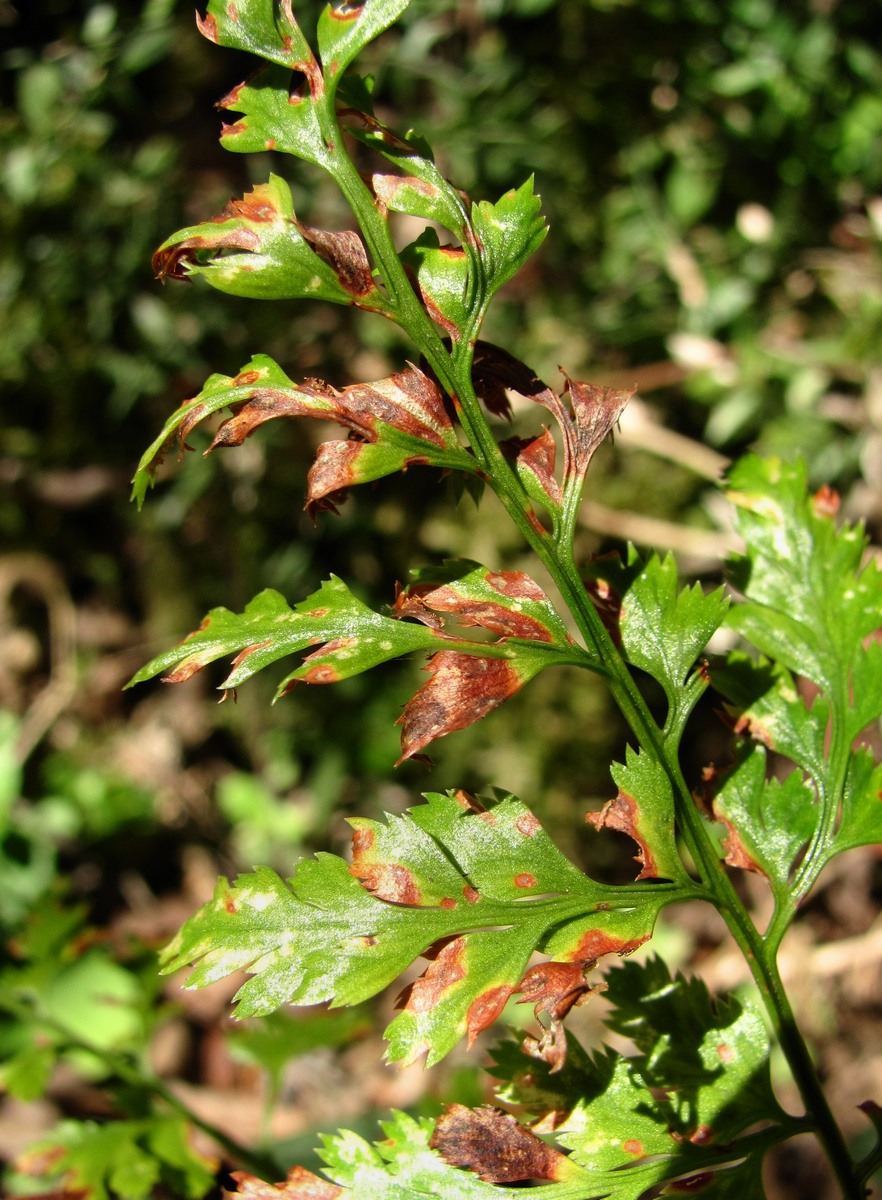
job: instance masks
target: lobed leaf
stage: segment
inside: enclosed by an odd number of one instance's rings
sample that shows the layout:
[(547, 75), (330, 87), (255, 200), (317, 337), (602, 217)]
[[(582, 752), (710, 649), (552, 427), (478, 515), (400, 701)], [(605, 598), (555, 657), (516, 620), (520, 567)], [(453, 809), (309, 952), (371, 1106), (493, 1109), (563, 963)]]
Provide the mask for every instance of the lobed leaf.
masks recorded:
[[(650, 936), (659, 908), (681, 894), (676, 888), (628, 889), (597, 884), (578, 871), (557, 850), (529, 810), (510, 796), (487, 809), (462, 795), (430, 795), (426, 804), (385, 823), (356, 819), (351, 866), (329, 853), (303, 862), (287, 883), (266, 867), (241, 877), (234, 886), (221, 879), (213, 900), (192, 918), (162, 955), (166, 973), (194, 963), (187, 986), (202, 987), (243, 969), (253, 975), (237, 992), (238, 1016), (263, 1015), (285, 1004), (355, 1004), (380, 991), (422, 955), (431, 959), (428, 967), (401, 997), (402, 1010), (387, 1029), (390, 1060), (412, 1061), (427, 1052), (429, 1065), (442, 1057), (465, 1035), (471, 1040), (498, 1017), (510, 995), (521, 989), (530, 1003), (537, 999), (535, 980), (526, 969), (532, 952), (542, 949), (562, 923), (596, 932), (594, 938), (572, 940), (568, 961), (570, 990), (576, 974), (583, 978), (601, 955), (624, 948), (613, 936), (605, 946), (597, 935), (616, 928), (620, 910), (637, 916), (643, 941)], [(551, 1012), (557, 996), (539, 995), (540, 1010)], [(563, 1061), (559, 1036), (553, 1053)]]
[(676, 844), (674, 824), (674, 799), (669, 778), (662, 763), (642, 751), (638, 753), (629, 746), (626, 751), (626, 764), (613, 764), (611, 774), (620, 791), (599, 812), (587, 814), (586, 820), (598, 830), (609, 828), (626, 834), (637, 842), (639, 848), (638, 859), (642, 868), (637, 878), (665, 878), (685, 880), (685, 873)]
[[(624, 563), (617, 558), (598, 559), (591, 565), (592, 585), (596, 599), (605, 609), (607, 623), (619, 641), (628, 661), (657, 680), (663, 687), (669, 704), (670, 720), (681, 726), (708, 682), (705, 675), (697, 673), (687, 682), (699, 656), (726, 616), (728, 604), (722, 588), (705, 595), (699, 584), (679, 590), (676, 562), (670, 553), (663, 560), (654, 554), (645, 560), (630, 545)], [(608, 586), (599, 595), (596, 580), (601, 580)]]
[(271, 175), (268, 183), (258, 185), (241, 200), (232, 200), (218, 217), (176, 232), (153, 254), (153, 267), (160, 279), (188, 279), (199, 275), (220, 292), (256, 299), (320, 299), (385, 312), (386, 302), (376, 287), (363, 243), (354, 232), (329, 233), (302, 226), (295, 215), (289, 186), (279, 176)]
[(863, 639), (875, 633), (882, 624), (882, 572), (873, 560), (861, 566), (867, 539), (861, 526), (835, 527), (837, 499), (827, 491), (812, 497), (807, 493), (805, 464), (790, 464), (748, 456), (735, 465), (729, 477), (729, 498), (736, 507), (735, 523), (747, 546), (745, 555), (732, 559), (732, 580), (747, 600), (731, 609), (728, 622), (765, 654), (818, 684), (830, 696), (850, 677), (852, 661)]
[(326, 84), (333, 94), (335, 81), (368, 44), (393, 24), (409, 5), (410, 0), (362, 0), (362, 3), (331, 5), (326, 6), (320, 15), (317, 30), (318, 47), (324, 70)]
[(724, 848), (729, 866), (761, 872), (768, 878), (776, 896), (782, 902), (788, 898), (794, 869), (817, 827), (819, 816), (816, 794), (800, 770), (792, 772), (784, 779), (767, 779), (767, 755), (763, 745), (747, 743), (741, 747), (737, 764), (725, 777), (713, 800), (713, 814), (728, 827)]
[(539, 248), (547, 234), (547, 226), (541, 214), (541, 200), (534, 194), (532, 176), (520, 188), (509, 190), (495, 205), (485, 200), (474, 204), (471, 211), (471, 224), (485, 272), (485, 294), (487, 300), (519, 270), (526, 260)]
[[(402, 727), (400, 762), (418, 753), (437, 738), (470, 725), (516, 693), (530, 679), (546, 666), (583, 661), (585, 656), (574, 646), (547, 598), (533, 581), (520, 573), (490, 572), (473, 564), (465, 564), (466, 576), (449, 584), (450, 594), (472, 619), (459, 619), (504, 634), (495, 643), (474, 642), (449, 635), (434, 622), (414, 624), (400, 620), (416, 602), (399, 599), (398, 617), (380, 615), (357, 600), (342, 581), (334, 577), (293, 609), (278, 592), (269, 588), (254, 598), (240, 615), (218, 607), (183, 642), (153, 659), (131, 679), (129, 687), (161, 674), (165, 683), (181, 683), (220, 658), (235, 655), (230, 672), (219, 686), (225, 690), (236, 688), (257, 672), (292, 654), (314, 648), (277, 686), (277, 700), (298, 683), (334, 684), (389, 660), (421, 650), (435, 651), (426, 668), (432, 677), (407, 704), (398, 722)], [(545, 619), (515, 612), (527, 603)], [(420, 600), (422, 613), (430, 607)]]
[(264, 0), (237, 0), (233, 5), (227, 0), (208, 0), (205, 18), (197, 15), (197, 24), (202, 34), (209, 40), (219, 45), (249, 52), (281, 66), (297, 69), (313, 59), (313, 54), (294, 17), (290, 0), (282, 0), (282, 4), (268, 3)]
[(289, 154), (331, 171), (335, 162), (336, 148), (329, 125), (332, 110), (317, 63), (304, 63), (304, 75), (298, 80), (288, 68), (272, 65), (262, 68), (247, 80), (234, 88), (217, 104), (220, 109), (240, 114), (237, 120), (222, 125), (220, 141), (225, 149), (239, 153), (263, 153), (269, 151)]
[(434, 228), (428, 228), (419, 238), (401, 252), (400, 258), (415, 278), (421, 299), (429, 315), (453, 341), (457, 341), (468, 324), (470, 315), (469, 292), (470, 264), (466, 252), (461, 248), (448, 245), (441, 246)]
[(350, 430), (351, 440), (320, 445), (308, 479), (307, 508), (311, 511), (334, 506), (348, 487), (380, 478), (417, 464), (472, 472), (476, 469), (473, 457), (460, 445), (438, 389), (430, 379), (414, 366), (374, 383), (352, 385), (340, 391), (316, 379), (296, 387), (272, 359), (258, 354), (234, 377), (211, 375), (201, 393), (178, 408), (142, 457), (133, 481), (133, 497), (141, 504), (167, 445), (176, 437), (183, 451), (189, 433), (206, 418), (228, 407), (234, 412), (221, 423), (209, 448), (238, 446), (262, 424), (274, 419), (305, 417), (333, 422)]

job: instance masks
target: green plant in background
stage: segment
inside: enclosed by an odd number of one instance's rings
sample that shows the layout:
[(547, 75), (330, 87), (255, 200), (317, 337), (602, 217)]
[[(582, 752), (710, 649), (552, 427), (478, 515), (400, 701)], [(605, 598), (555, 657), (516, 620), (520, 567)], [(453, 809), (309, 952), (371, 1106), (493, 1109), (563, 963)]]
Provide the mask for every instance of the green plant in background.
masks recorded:
[[(818, 1136), (844, 1196), (859, 1197), (882, 1161), (879, 1143), (856, 1162), (828, 1105), (775, 965), (780, 942), (824, 867), (843, 850), (880, 841), (882, 770), (858, 738), (882, 713), (879, 644), (882, 586), (876, 564), (861, 565), (866, 539), (859, 526), (837, 526), (833, 492), (808, 493), (804, 467), (750, 457), (731, 469), (726, 489), (745, 548), (730, 566), (734, 591), (679, 588), (672, 558), (575, 560), (573, 538), (590, 460), (625, 408), (631, 393), (570, 380), (556, 393), (513, 355), (479, 339), (489, 302), (542, 244), (546, 229), (530, 180), (493, 202), (472, 202), (443, 176), (423, 138), (391, 131), (374, 111), (372, 81), (348, 70), (357, 56), (404, 12), (407, 0), (373, 0), (320, 15), (315, 55), (288, 5), (211, 3), (199, 26), (210, 40), (257, 54), (270, 64), (226, 96), (223, 142), (232, 151), (289, 153), (325, 170), (346, 199), (359, 230), (321, 230), (298, 218), (288, 183), (275, 174), (214, 219), (179, 231), (157, 251), (156, 265), (167, 278), (201, 276), (221, 291), (248, 297), (324, 299), (386, 317), (408, 334), (421, 358), (382, 380), (337, 388), (314, 378), (296, 385), (271, 358), (257, 354), (234, 377), (216, 375), (173, 415), (142, 461), (134, 485), (141, 501), (165, 448), (226, 408), (211, 447), (237, 446), (266, 421), (308, 416), (343, 426), (348, 437), (320, 444), (308, 479), (307, 506), (314, 513), (339, 505), (349, 487), (425, 466), (458, 475), (472, 495), (491, 490), (553, 583), (558, 599), (524, 572), (459, 561), (419, 570), (383, 613), (367, 606), (336, 576), (293, 608), (277, 591), (262, 592), (239, 614), (219, 607), (179, 646), (155, 658), (132, 680), (184, 681), (221, 657), (236, 656), (221, 686), (227, 692), (293, 653), (309, 652), (277, 687), (336, 683), (404, 654), (429, 653), (428, 677), (400, 716), (402, 761), (488, 714), (546, 668), (564, 665), (601, 675), (631, 729), (631, 743), (612, 772), (619, 794), (589, 820), (635, 841), (640, 872), (630, 885), (604, 885), (575, 868), (550, 840), (533, 810), (510, 795), (432, 794), (406, 813), (379, 821), (356, 818), (351, 862), (327, 853), (301, 863), (289, 881), (267, 867), (218, 886), (214, 899), (190, 920), (165, 953), (166, 971), (194, 963), (190, 986), (201, 986), (243, 969), (252, 974), (237, 994), (240, 1017), (272, 1013), (288, 1002), (355, 1004), (387, 986), (422, 956), (429, 964), (401, 997), (401, 1011), (386, 1031), (390, 1061), (434, 1063), (496, 1022), (511, 997), (533, 1005), (539, 1028), (520, 1045), (503, 1041), (493, 1067), (502, 1100), (529, 1114), (533, 1128), (500, 1109), (453, 1106), (434, 1122), (397, 1115), (375, 1147), (348, 1133), (325, 1140), (328, 1184), (294, 1166), (283, 1194), (290, 1196), (515, 1195), (503, 1185), (541, 1179), (549, 1197), (639, 1197), (651, 1188), (760, 1196), (762, 1159), (770, 1148), (802, 1132)], [(563, 1029), (567, 1012), (598, 989), (590, 974), (604, 955), (630, 953), (649, 939), (662, 909), (681, 900), (704, 900), (719, 913), (752, 971), (758, 998), (805, 1103), (802, 1116), (785, 1113), (770, 1087), (766, 1026), (751, 1002), (718, 997), (652, 959), (607, 973), (610, 1026), (633, 1041), (634, 1053), (586, 1052)], [(724, 697), (735, 733), (734, 765), (707, 777), (698, 803), (680, 765), (693, 709), (710, 684)], [(733, 870), (763, 875), (775, 904), (770, 922), (757, 928), (733, 883)], [(545, 421), (530, 437), (499, 437), (515, 398)], [(743, 647), (705, 661), (709, 640), (723, 626), (739, 636)], [(424, 230), (400, 250), (393, 235), (399, 216), (418, 220)], [(878, 1128), (878, 1108), (868, 1100), (864, 1111)], [(262, 1185), (240, 1174), (244, 1192)]]

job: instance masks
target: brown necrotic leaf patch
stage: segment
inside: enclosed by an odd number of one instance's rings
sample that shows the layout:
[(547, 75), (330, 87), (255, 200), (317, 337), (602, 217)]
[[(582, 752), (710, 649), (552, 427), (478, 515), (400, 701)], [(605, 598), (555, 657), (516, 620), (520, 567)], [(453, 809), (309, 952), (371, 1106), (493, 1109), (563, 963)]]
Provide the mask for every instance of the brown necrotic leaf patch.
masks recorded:
[(472, 1046), (479, 1033), (494, 1023), (501, 1014), (514, 989), (508, 985), (498, 985), (477, 996), (469, 1007), (466, 1019), (468, 1034), (468, 1046)]
[(430, 1144), (451, 1165), (473, 1171), (485, 1182), (504, 1184), (532, 1180), (556, 1181), (568, 1177), (571, 1171), (567, 1158), (523, 1126), (512, 1116), (499, 1109), (487, 1106), (475, 1110), (455, 1103), (449, 1106), (436, 1123)]
[(396, 1007), (417, 1014), (430, 1013), (438, 1004), (447, 990), (466, 977), (466, 969), (463, 961), (466, 949), (466, 937), (461, 936), (450, 939), (443, 939), (425, 952), (424, 957), (434, 958), (423, 975), (403, 990), (396, 1001)]
[(224, 1200), (234, 1200), (238, 1197), (247, 1197), (251, 1200), (335, 1200), (343, 1195), (343, 1189), (337, 1185), (318, 1177), (303, 1167), (295, 1166), (289, 1170), (286, 1181), (274, 1184), (268, 1183), (245, 1171), (233, 1171), (232, 1177), (236, 1184), (235, 1192), (225, 1189), (223, 1193)]
[(504, 659), (479, 657), (443, 650), (434, 655), (426, 668), (433, 676), (408, 703), (397, 723), (402, 726), (400, 763), (418, 753), (432, 741), (451, 732), (468, 727), (516, 693), (525, 681), (511, 664)]
[(333, 269), (344, 289), (356, 298), (365, 296), (374, 290), (374, 280), (364, 244), (358, 234), (353, 231), (333, 232), (307, 226), (298, 222), (298, 227), (304, 239), (314, 252)]
[(610, 829), (624, 833), (633, 839), (640, 847), (634, 861), (641, 863), (641, 870), (635, 879), (658, 878), (659, 874), (649, 843), (639, 830), (639, 807), (635, 799), (620, 790), (616, 797), (606, 803), (599, 812), (590, 812), (586, 814), (586, 822), (590, 824), (597, 830)]

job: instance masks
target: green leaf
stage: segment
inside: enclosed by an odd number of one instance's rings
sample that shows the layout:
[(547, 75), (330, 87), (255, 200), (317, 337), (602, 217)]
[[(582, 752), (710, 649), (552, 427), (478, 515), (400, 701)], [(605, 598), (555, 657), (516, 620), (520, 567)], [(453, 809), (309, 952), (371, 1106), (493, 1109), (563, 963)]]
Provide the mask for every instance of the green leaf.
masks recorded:
[(817, 828), (819, 816), (816, 794), (800, 770), (792, 772), (782, 781), (774, 778), (767, 781), (767, 756), (763, 745), (747, 744), (742, 748), (737, 765), (724, 776), (723, 784), (713, 799), (713, 812), (729, 829), (724, 848), (728, 865), (762, 872), (768, 877), (777, 898), (785, 903), (789, 896), (791, 879), (799, 858)]
[[(495, 1020), (523, 977), (531, 955), (563, 922), (586, 933), (586, 938), (571, 937), (569, 962), (560, 964), (569, 986), (603, 954), (623, 948), (614, 937), (604, 946), (602, 933), (616, 927), (619, 910), (640, 921), (641, 941), (650, 936), (659, 908), (680, 894), (665, 885), (637, 890), (599, 885), (576, 870), (552, 844), (531, 812), (511, 796), (488, 809), (462, 796), (431, 795), (427, 804), (384, 823), (356, 819), (351, 866), (329, 853), (302, 862), (288, 883), (263, 867), (232, 885), (221, 879), (213, 900), (191, 919), (163, 954), (164, 972), (195, 964), (187, 986), (203, 987), (242, 969), (253, 975), (237, 992), (238, 1016), (263, 1015), (285, 1004), (356, 1004), (383, 989), (423, 954), (432, 962), (406, 993), (403, 1010), (387, 1029), (390, 1059), (412, 1061), (427, 1051), (430, 1064), (442, 1057), (463, 1035), (471, 1039)], [(525, 998), (551, 1004), (550, 988), (541, 996), (533, 987)]]
[(838, 500), (831, 493), (823, 491), (813, 498), (807, 494), (805, 465), (748, 457), (738, 462), (730, 474), (728, 496), (736, 507), (735, 526), (746, 542), (746, 555), (732, 559), (732, 578), (747, 600), (730, 610), (728, 622), (765, 654), (815, 682), (831, 697), (843, 693), (851, 668), (859, 644), (882, 625), (882, 574), (874, 561), (861, 566), (867, 539), (862, 527), (846, 525), (837, 530), (834, 518)]
[(438, 634), (423, 627), (379, 615), (356, 599), (343, 582), (335, 577), (292, 609), (279, 593), (269, 588), (254, 598), (240, 615), (221, 607), (210, 611), (200, 627), (179, 645), (157, 656), (132, 678), (131, 686), (165, 672), (165, 682), (183, 682), (212, 662), (232, 654), (236, 655), (232, 670), (219, 687), (226, 689), (236, 687), (259, 671), (282, 658), (323, 643), (324, 651), (313, 651), (306, 663), (283, 679), (276, 692), (279, 697), (298, 679), (313, 683), (338, 682), (395, 657), (435, 646)]
[(264, 68), (235, 88), (217, 106), (242, 115), (234, 123), (223, 125), (220, 140), (225, 149), (239, 153), (263, 153), (269, 151), (286, 153), (329, 170), (333, 169), (337, 151), (330, 126), (331, 108), (316, 64), (299, 86), (293, 86), (290, 69), (273, 65)]
[(377, 479), (416, 464), (474, 472), (476, 460), (460, 445), (438, 389), (430, 379), (413, 366), (375, 383), (352, 385), (341, 392), (315, 379), (297, 388), (276, 363), (265, 355), (257, 355), (234, 377), (211, 375), (200, 393), (177, 410), (142, 457), (133, 481), (133, 499), (142, 504), (167, 445), (177, 437), (183, 451), (188, 435), (202, 421), (228, 406), (235, 411), (220, 426), (209, 448), (239, 446), (256, 428), (272, 419), (305, 417), (335, 422), (356, 435), (350, 441), (325, 443), (319, 447), (308, 481), (307, 507), (312, 511), (333, 506), (333, 499), (349, 486)]
[(683, 881), (687, 878), (677, 849), (674, 822), (674, 800), (669, 777), (662, 763), (642, 751), (637, 753), (629, 746), (626, 751), (626, 764), (613, 764), (611, 773), (619, 789), (617, 796), (596, 813), (588, 813), (587, 820), (597, 829), (613, 829), (626, 834), (638, 842), (641, 871), (637, 878), (666, 878)]
[(399, 254), (402, 262), (412, 270), (423, 302), (431, 318), (455, 341), (459, 339), (469, 320), (468, 290), (470, 265), (464, 249), (448, 245), (441, 247), (435, 230), (429, 227), (418, 239)]
[(319, 17), (317, 33), (319, 53), (324, 67), (326, 84), (332, 93), (337, 79), (363, 49), (368, 44), (393, 24), (409, 5), (410, 0), (364, 0), (358, 4), (327, 5)]
[(769, 1075), (769, 1041), (760, 1013), (731, 997), (712, 999), (702, 980), (670, 974), (666, 965), (656, 958), (645, 964), (626, 963), (608, 975), (607, 999), (614, 1005), (609, 1024), (615, 1031), (633, 1040), (641, 1054), (640, 1072), (650, 1088), (664, 1090), (676, 1124), (676, 1132), (703, 1145), (725, 1145), (759, 1121), (767, 1120), (786, 1124), (790, 1121), (776, 1100)]
[(677, 564), (671, 554), (660, 560), (655, 554), (643, 561), (633, 547), (629, 547), (626, 563), (603, 559), (592, 564), (592, 575), (609, 583), (616, 594), (611, 602), (618, 609), (616, 626), (628, 662), (653, 676), (664, 688), (670, 706), (671, 718), (681, 725), (706, 685), (706, 681), (698, 674), (687, 685), (687, 677), (713, 634), (725, 618), (728, 606), (722, 588), (706, 595), (698, 584), (678, 590)]
[(237, 0), (234, 6), (226, 0), (209, 0), (205, 18), (197, 17), (197, 24), (205, 37), (219, 45), (249, 52), (282, 66), (294, 69), (313, 59), (312, 52), (292, 14), (290, 4), (268, 4), (263, 0)]
[(258, 185), (241, 200), (233, 200), (217, 218), (177, 231), (156, 251), (152, 263), (160, 278), (188, 279), (199, 275), (220, 292), (256, 299), (320, 299), (384, 312), (386, 303), (374, 283), (364, 246), (354, 232), (330, 233), (309, 229), (297, 222), (289, 185), (273, 174), (267, 184)]
[(540, 212), (541, 200), (534, 194), (532, 176), (519, 188), (510, 190), (495, 205), (485, 200), (472, 206), (471, 221), (485, 273), (486, 298), (488, 299), (519, 270), (524, 263), (541, 245), (547, 233), (547, 227)]
[(860, 749), (851, 756), (845, 785), (840, 824), (833, 841), (830, 856), (848, 849), (860, 846), (882, 844), (882, 764), (874, 763), (873, 755), (867, 749)]
[(724, 664), (713, 667), (711, 674), (713, 687), (729, 701), (726, 711), (737, 733), (747, 734), (770, 750), (789, 758), (809, 773), (816, 780), (823, 780), (826, 774), (825, 745), (830, 709), (823, 696), (815, 696), (809, 707), (796, 685), (790, 671), (763, 658), (755, 660), (740, 651), (732, 651)]

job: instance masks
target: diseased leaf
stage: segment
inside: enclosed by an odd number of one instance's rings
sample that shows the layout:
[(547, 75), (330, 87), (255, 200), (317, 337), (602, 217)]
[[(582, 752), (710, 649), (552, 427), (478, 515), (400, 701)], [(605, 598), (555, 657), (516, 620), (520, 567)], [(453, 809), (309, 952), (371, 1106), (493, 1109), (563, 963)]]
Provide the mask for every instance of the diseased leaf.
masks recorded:
[(517, 571), (492, 571), (469, 560), (454, 560), (439, 568), (422, 569), (413, 573), (414, 581), (401, 591), (396, 601), (395, 610), (398, 615), (410, 617), (437, 628), (444, 628), (447, 624), (442, 614), (449, 614), (457, 625), (465, 627), (481, 627), (501, 637), (542, 642), (559, 646), (574, 645), (559, 614), (541, 587), (527, 574)]
[(220, 141), (225, 149), (239, 153), (262, 153), (268, 151), (287, 153), (332, 171), (337, 150), (327, 131), (331, 106), (318, 65), (314, 60), (303, 64), (303, 74), (300, 79), (287, 68), (273, 65), (265, 67), (236, 87), (218, 103), (218, 108), (242, 115), (236, 121), (222, 125)]
[(442, 328), (447, 336), (455, 341), (459, 339), (461, 331), (468, 326), (469, 316), (468, 294), (469, 278), (469, 260), (463, 248), (450, 245), (441, 246), (436, 232), (430, 227), (414, 242), (400, 253), (400, 258), (415, 278), (420, 296), (432, 320)]
[(350, 486), (383, 477), (416, 464), (471, 472), (476, 469), (473, 457), (461, 447), (438, 390), (428, 377), (413, 366), (374, 383), (352, 385), (340, 391), (316, 379), (296, 387), (272, 359), (258, 354), (234, 377), (212, 375), (199, 395), (183, 404), (167, 421), (165, 427), (141, 458), (133, 483), (133, 497), (141, 504), (167, 446), (176, 438), (183, 449), (192, 430), (206, 418), (228, 407), (234, 412), (220, 424), (207, 453), (217, 447), (238, 446), (267, 420), (304, 417), (334, 422), (349, 430), (352, 441), (323, 443), (309, 476), (307, 507), (312, 510), (333, 505), (333, 498)]
[(815, 831), (819, 817), (816, 795), (800, 771), (794, 771), (782, 781), (775, 779), (766, 780), (767, 756), (763, 745), (748, 745), (743, 747), (736, 766), (724, 776), (722, 785), (713, 798), (713, 814), (726, 825), (729, 831), (724, 846), (728, 865), (765, 873), (778, 897), (785, 899), (789, 892), (791, 878), (799, 857)]
[(810, 704), (804, 700), (789, 670), (763, 658), (753, 659), (739, 651), (732, 651), (723, 665), (713, 667), (711, 674), (713, 687), (727, 699), (726, 714), (736, 734), (750, 736), (769, 750), (787, 757), (805, 770), (816, 780), (823, 779), (826, 772), (824, 746), (830, 714), (830, 707), (822, 695), (815, 695)]
[(296, 1166), (290, 1169), (284, 1182), (273, 1184), (265, 1182), (245, 1171), (233, 1171), (231, 1175), (236, 1184), (235, 1192), (226, 1189), (222, 1192), (224, 1200), (233, 1200), (237, 1197), (245, 1196), (255, 1200), (334, 1200), (343, 1195), (343, 1189), (336, 1185), (320, 1178), (302, 1167)]
[(258, 185), (241, 200), (232, 200), (217, 218), (176, 232), (155, 253), (152, 265), (160, 278), (185, 279), (200, 276), (220, 292), (257, 299), (319, 299), (386, 312), (387, 306), (373, 279), (364, 246), (355, 232), (328, 233), (301, 226), (295, 215), (290, 190), (283, 179), (272, 174), (268, 183)]
[(581, 1174), (561, 1152), (548, 1145), (518, 1122), (513, 1116), (499, 1109), (487, 1106), (472, 1110), (460, 1104), (452, 1104), (437, 1121), (429, 1145), (440, 1153), (444, 1160), (452, 1165), (474, 1171), (482, 1179), (495, 1184), (532, 1180), (560, 1181), (572, 1178)]
[[(242, 969), (253, 975), (237, 992), (238, 1016), (270, 1013), (283, 1004), (355, 1004), (384, 988), (422, 954), (430, 958), (429, 966), (402, 996), (403, 1009), (388, 1028), (389, 1059), (410, 1062), (426, 1052), (431, 1065), (464, 1036), (471, 1040), (498, 1017), (507, 998), (519, 988), (531, 955), (566, 921), (572, 928), (615, 929), (618, 911), (626, 907), (641, 924), (643, 941), (651, 933), (659, 908), (679, 895), (678, 890), (665, 885), (635, 891), (597, 884), (575, 869), (555, 848), (531, 812), (510, 796), (488, 810), (464, 797), (431, 795), (427, 803), (385, 823), (356, 820), (351, 867), (329, 853), (302, 862), (287, 883), (266, 867), (241, 877), (234, 886), (222, 879), (212, 901), (191, 919), (163, 954), (165, 972), (195, 964), (187, 986), (200, 988)], [(613, 940), (607, 948), (594, 944), (595, 958), (619, 948)], [(535, 988), (526, 998), (535, 1003)]]
[[(412, 615), (399, 600), (399, 620), (375, 612), (356, 599), (343, 582), (335, 577), (293, 608), (271, 588), (254, 598), (240, 614), (216, 607), (183, 642), (153, 659), (132, 678), (129, 687), (161, 674), (165, 683), (182, 683), (214, 661), (234, 654), (232, 668), (219, 687), (230, 691), (278, 660), (311, 648), (301, 665), (287, 675), (277, 687), (277, 700), (298, 683), (331, 685), (390, 660), (421, 650), (435, 651), (427, 668), (433, 676), (406, 705), (402, 716), (401, 761), (423, 750), (432, 740), (471, 725), (518, 691), (522, 685), (545, 667), (582, 661), (585, 655), (571, 642), (546, 596), (528, 577), (514, 573), (493, 573), (472, 564), (463, 564), (469, 569), (463, 579), (448, 586), (462, 608), (461, 624), (483, 625), (505, 635), (493, 643), (464, 640), (423, 621), (421, 614), (431, 611), (424, 601)], [(521, 603), (541, 614), (545, 622), (515, 612)], [(540, 634), (534, 639), (508, 637), (507, 629)], [(400, 616), (419, 615), (420, 623), (402, 622)]]
[(329, 89), (333, 92), (336, 79), (366, 46), (396, 21), (411, 0), (363, 0), (356, 4), (327, 5), (320, 15), (317, 30), (318, 47)]
[(268, 5), (261, 0), (237, 0), (234, 5), (227, 0), (208, 0), (207, 10), (204, 18), (197, 15), (197, 24), (205, 37), (219, 45), (246, 51), (282, 66), (297, 69), (313, 58), (312, 52), (293, 15), (290, 0), (285, 0), (280, 4)]
[(626, 764), (613, 764), (611, 772), (620, 792), (598, 812), (587, 814), (586, 820), (598, 830), (609, 828), (626, 834), (637, 842), (639, 849), (637, 860), (642, 866), (637, 880), (648, 878), (667, 878), (685, 880), (686, 876), (676, 845), (674, 825), (674, 802), (670, 781), (661, 763), (642, 751), (636, 754), (629, 745), (626, 752)]

